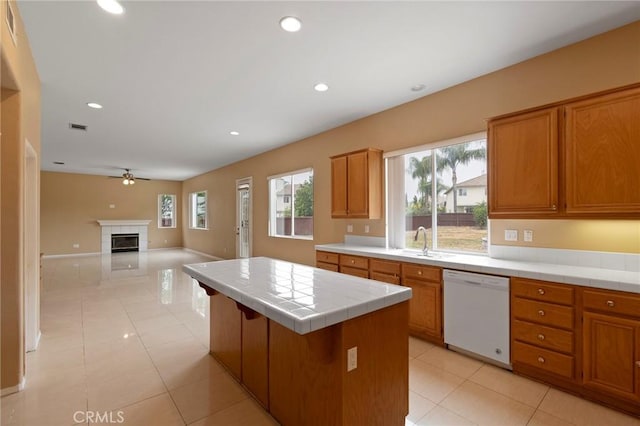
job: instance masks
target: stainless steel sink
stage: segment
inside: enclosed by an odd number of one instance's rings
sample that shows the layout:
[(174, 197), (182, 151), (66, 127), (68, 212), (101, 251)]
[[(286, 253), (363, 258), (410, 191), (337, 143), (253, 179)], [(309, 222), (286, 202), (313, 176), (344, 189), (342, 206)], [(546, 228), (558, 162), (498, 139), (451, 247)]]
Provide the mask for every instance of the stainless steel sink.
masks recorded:
[(430, 258), (437, 259), (451, 258), (456, 255), (451, 253), (435, 252), (429, 252), (425, 255), (422, 251), (416, 250), (408, 250), (404, 249), (406, 250), (402, 250), (402, 254), (410, 256)]

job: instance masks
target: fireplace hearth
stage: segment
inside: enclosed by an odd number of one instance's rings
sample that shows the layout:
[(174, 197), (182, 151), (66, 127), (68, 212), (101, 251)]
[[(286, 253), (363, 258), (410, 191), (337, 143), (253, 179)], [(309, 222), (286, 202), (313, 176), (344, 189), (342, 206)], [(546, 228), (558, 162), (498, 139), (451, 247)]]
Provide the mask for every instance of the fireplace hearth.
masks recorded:
[(139, 251), (139, 234), (135, 233), (130, 233), (126, 234), (111, 234), (111, 253), (128, 252), (135, 252)]

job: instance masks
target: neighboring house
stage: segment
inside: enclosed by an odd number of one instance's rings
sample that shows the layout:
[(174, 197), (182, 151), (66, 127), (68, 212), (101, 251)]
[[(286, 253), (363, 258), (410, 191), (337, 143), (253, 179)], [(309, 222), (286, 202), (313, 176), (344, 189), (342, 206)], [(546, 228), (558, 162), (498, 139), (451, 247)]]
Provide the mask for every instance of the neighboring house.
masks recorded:
[[(276, 217), (281, 217), (285, 216), (285, 212), (291, 212), (292, 206), (291, 202), (292, 198), (292, 193), (291, 184), (283, 180), (278, 180), (276, 184), (277, 185), (276, 200)], [(297, 192), (301, 184), (295, 184), (292, 192)]]
[[(472, 212), (473, 207), (487, 200), (487, 174), (483, 174), (474, 178), (458, 183), (456, 186), (457, 198), (457, 213), (468, 213)], [(453, 187), (445, 192), (446, 199), (445, 204), (447, 213), (453, 213), (454, 205), (454, 200)]]

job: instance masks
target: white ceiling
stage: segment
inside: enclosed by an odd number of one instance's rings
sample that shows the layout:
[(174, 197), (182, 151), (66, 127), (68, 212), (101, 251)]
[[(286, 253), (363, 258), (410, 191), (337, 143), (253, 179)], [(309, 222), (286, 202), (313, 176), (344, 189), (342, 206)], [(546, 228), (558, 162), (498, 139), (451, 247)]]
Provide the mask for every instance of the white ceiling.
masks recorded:
[[(94, 1), (21, 1), (19, 5), (42, 83), (42, 169), (103, 175), (119, 174), (117, 168), (131, 168), (136, 176), (159, 179), (182, 180), (318, 133), (640, 19), (640, 2), (584, 1), (556, 2), (324, 2), (234, 1), (230, 2), (150, 1), (123, 2), (125, 15), (107, 15)], [(287, 14), (300, 17), (304, 25), (299, 33), (286, 33), (279, 28), (279, 19)], [(331, 87), (326, 93), (314, 92), (313, 85), (321, 80)], [(70, 122), (88, 125), (87, 133), (69, 129)], [(104, 104), (103, 110), (92, 110), (85, 105), (92, 101)], [(414, 93), (410, 87), (423, 83), (427, 89)], [(240, 136), (230, 136), (232, 129), (240, 132)]]

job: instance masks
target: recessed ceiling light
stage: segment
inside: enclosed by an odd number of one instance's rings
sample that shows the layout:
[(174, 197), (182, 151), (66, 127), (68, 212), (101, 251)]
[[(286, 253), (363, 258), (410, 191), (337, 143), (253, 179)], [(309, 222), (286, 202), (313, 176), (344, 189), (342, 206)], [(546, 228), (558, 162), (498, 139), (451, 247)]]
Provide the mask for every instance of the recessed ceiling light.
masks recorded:
[(319, 92), (324, 92), (328, 90), (329, 88), (329, 86), (327, 84), (323, 83), (318, 83), (314, 86), (314, 90), (315, 90)]
[(63, 165), (66, 163), (59, 161), (54, 161), (53, 164), (58, 165)]
[(97, 0), (98, 5), (104, 10), (112, 14), (121, 14), (125, 11), (124, 10), (123, 6), (116, 0)]
[(91, 102), (87, 103), (87, 106), (94, 109), (102, 109), (103, 107), (102, 105), (94, 102)]
[(239, 135), (239, 132), (237, 131), (230, 131), (230, 135), (237, 136)]
[(421, 90), (425, 89), (426, 86), (423, 84), (419, 84), (411, 87), (411, 90), (415, 92), (421, 91)]
[(298, 18), (291, 16), (285, 16), (287, 17), (283, 17), (280, 21), (280, 25), (282, 29), (288, 32), (296, 32), (300, 30), (301, 28), (301, 22)]

